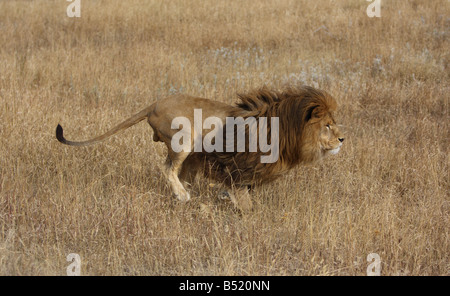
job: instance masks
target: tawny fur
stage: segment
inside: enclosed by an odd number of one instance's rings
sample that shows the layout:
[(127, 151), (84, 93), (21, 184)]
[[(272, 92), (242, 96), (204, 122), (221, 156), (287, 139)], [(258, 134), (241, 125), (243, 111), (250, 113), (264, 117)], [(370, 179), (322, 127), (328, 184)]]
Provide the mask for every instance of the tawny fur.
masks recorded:
[[(301, 163), (313, 162), (328, 154), (335, 154), (340, 148), (344, 139), (337, 126), (333, 116), (337, 106), (336, 101), (326, 92), (310, 87), (305, 87), (289, 88), (282, 91), (275, 91), (264, 87), (249, 93), (239, 95), (240, 101), (234, 106), (211, 100), (183, 95), (175, 95), (156, 102), (123, 122), (102, 135), (90, 140), (82, 142), (69, 141), (64, 138), (62, 126), (58, 125), (56, 132), (57, 139), (62, 143), (74, 146), (84, 146), (99, 142), (145, 119), (152, 127), (154, 141), (161, 141), (165, 143), (168, 149), (165, 174), (174, 193), (177, 198), (184, 201), (189, 200), (190, 196), (179, 179), (189, 182), (198, 171), (203, 171), (205, 175), (241, 192), (243, 196), (248, 196), (246, 188), (272, 181), (288, 170)], [(171, 147), (172, 136), (180, 130), (170, 128), (173, 118), (184, 116), (191, 121), (191, 130), (194, 131), (194, 109), (202, 109), (203, 120), (208, 117), (213, 116), (220, 118), (225, 128), (225, 117), (254, 117), (257, 123), (260, 117), (268, 117), (268, 139), (271, 133), (270, 118), (279, 117), (279, 159), (273, 163), (261, 163), (261, 157), (262, 153), (259, 149), (255, 152), (248, 152), (248, 140), (249, 126), (246, 126), (246, 152), (174, 152)], [(193, 140), (193, 134), (191, 140), (191, 151), (194, 151)], [(238, 131), (229, 131), (223, 130), (224, 142), (226, 133)], [(210, 130), (203, 130), (203, 138)]]

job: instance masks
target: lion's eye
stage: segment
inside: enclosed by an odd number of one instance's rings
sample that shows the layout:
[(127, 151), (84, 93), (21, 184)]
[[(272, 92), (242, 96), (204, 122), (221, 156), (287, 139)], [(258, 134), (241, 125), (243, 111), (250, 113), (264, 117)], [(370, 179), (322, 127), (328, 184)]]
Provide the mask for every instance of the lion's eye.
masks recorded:
[(330, 129), (330, 125), (328, 123), (326, 126), (327, 129)]

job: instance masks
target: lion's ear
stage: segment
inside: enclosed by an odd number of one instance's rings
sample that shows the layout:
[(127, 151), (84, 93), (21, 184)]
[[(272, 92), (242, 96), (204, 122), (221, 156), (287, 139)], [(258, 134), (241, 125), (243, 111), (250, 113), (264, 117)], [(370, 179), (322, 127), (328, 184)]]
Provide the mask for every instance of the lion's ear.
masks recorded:
[(311, 119), (320, 119), (323, 115), (323, 108), (322, 108), (318, 105), (314, 105), (310, 107), (306, 113), (306, 121), (308, 121)]

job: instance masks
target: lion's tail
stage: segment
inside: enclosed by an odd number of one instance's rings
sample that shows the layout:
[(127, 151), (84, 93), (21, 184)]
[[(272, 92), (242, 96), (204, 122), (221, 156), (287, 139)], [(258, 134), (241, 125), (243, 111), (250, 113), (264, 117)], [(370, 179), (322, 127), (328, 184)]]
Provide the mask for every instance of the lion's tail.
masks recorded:
[(114, 127), (102, 135), (86, 141), (70, 141), (65, 139), (63, 135), (63, 128), (58, 124), (56, 131), (56, 137), (58, 141), (64, 144), (75, 146), (85, 146), (97, 143), (102, 141), (113, 135), (130, 127), (138, 123), (148, 117), (148, 115), (153, 108), (153, 104), (138, 113), (127, 119), (118, 125)]

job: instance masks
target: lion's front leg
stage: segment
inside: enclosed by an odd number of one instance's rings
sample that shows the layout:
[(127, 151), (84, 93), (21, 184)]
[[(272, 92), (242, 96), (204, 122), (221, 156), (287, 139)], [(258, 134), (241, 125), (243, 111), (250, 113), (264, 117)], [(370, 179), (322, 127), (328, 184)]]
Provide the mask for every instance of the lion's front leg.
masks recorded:
[(220, 192), (219, 197), (222, 199), (230, 199), (236, 208), (243, 212), (247, 212), (251, 210), (253, 206), (253, 203), (251, 197), (249, 188), (245, 187), (238, 187), (232, 186), (232, 188)]
[(236, 206), (238, 208), (242, 211), (247, 212), (251, 210), (253, 206), (253, 203), (248, 189), (244, 187), (245, 188), (241, 188), (233, 190), (234, 196), (234, 200), (232, 194), (232, 201)]
[(179, 175), (179, 178), (184, 186), (188, 185), (192, 185), (194, 181), (198, 171), (202, 168), (201, 167), (202, 160), (194, 154), (190, 154), (184, 161)]

